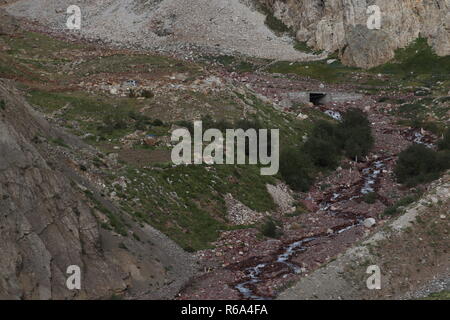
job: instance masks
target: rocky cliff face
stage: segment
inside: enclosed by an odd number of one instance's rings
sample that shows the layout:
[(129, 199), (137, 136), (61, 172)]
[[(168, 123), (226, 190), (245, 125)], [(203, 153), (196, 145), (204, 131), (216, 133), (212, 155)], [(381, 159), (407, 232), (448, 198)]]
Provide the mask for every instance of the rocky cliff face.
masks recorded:
[[(450, 55), (450, 0), (334, 0), (330, 1), (318, 0), (256, 0), (270, 8), (276, 17), (295, 30), (297, 40), (306, 42), (312, 47), (332, 52), (339, 49), (344, 63), (355, 66), (369, 68), (386, 62), (394, 56), (394, 50), (407, 45), (419, 36), (426, 37), (438, 55)], [(382, 22), (380, 30), (368, 30), (367, 25), (368, 16), (367, 9), (371, 5), (377, 5), (381, 8)]]
[[(70, 153), (87, 154), (95, 151), (73, 136), (53, 127), (31, 109), (10, 82), (0, 79), (0, 299), (54, 299), (77, 298), (110, 298), (114, 293), (137, 298), (141, 297), (160, 298), (173, 296), (189, 277), (192, 271), (190, 257), (167, 238), (154, 229), (137, 225), (97, 191), (83, 176), (70, 157)], [(71, 264), (81, 267), (81, 290), (71, 291), (66, 287), (67, 269)], [(100, 227), (108, 224), (113, 215), (121, 218), (127, 226), (126, 235), (120, 235), (110, 228)], [(59, 141), (57, 146), (51, 141)]]

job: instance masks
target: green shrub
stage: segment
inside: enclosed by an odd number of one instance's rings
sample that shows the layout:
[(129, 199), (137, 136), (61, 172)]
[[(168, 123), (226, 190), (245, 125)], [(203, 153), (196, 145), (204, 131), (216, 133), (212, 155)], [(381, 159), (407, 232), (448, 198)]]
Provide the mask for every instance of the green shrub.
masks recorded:
[(155, 119), (152, 123), (153, 126), (163, 126), (164, 124), (164, 122), (163, 121), (159, 119)]
[(365, 202), (369, 204), (374, 204), (376, 202), (377, 198), (377, 194), (374, 192), (369, 193), (365, 194), (363, 198), (364, 202)]
[(432, 181), (438, 178), (441, 172), (449, 168), (450, 168), (450, 154), (447, 152), (437, 152), (422, 145), (414, 144), (399, 154), (399, 158), (394, 171), (399, 182), (411, 186)]
[(443, 136), (443, 140), (442, 138), (438, 143), (439, 150), (450, 150), (450, 128), (448, 128), (445, 132)]
[(280, 236), (281, 235), (279, 231), (277, 229), (277, 225), (273, 219), (269, 218), (270, 219), (267, 219), (261, 227), (261, 233), (266, 237), (272, 238), (276, 238)]
[(154, 93), (150, 90), (146, 89), (144, 89), (141, 94), (142, 97), (147, 98), (147, 99), (152, 98), (154, 97)]
[(0, 108), (1, 110), (5, 110), (6, 106), (6, 102), (4, 100), (0, 100)]
[(278, 33), (282, 33), (291, 32), (291, 29), (287, 26), (281, 20), (277, 18), (270, 12), (268, 12), (265, 20), (265, 24), (273, 31)]
[(328, 168), (333, 168), (337, 165), (339, 158), (339, 151), (337, 146), (334, 142), (330, 140), (326, 140), (314, 137), (312, 137), (304, 145), (303, 149), (310, 157), (314, 164), (319, 167)]
[(116, 115), (109, 115), (104, 118), (103, 123), (99, 128), (99, 130), (103, 133), (107, 134), (111, 134), (116, 130), (126, 129), (127, 127), (127, 123), (122, 115), (114, 114)]
[(419, 200), (422, 194), (422, 192), (417, 192), (417, 193), (410, 195), (404, 197), (397, 201), (393, 206), (387, 207), (383, 213), (383, 215), (392, 216), (398, 213), (399, 212), (399, 208), (408, 206), (409, 205), (414, 202)]
[(308, 156), (301, 152), (299, 148), (291, 147), (285, 149), (281, 152), (280, 159), (280, 173), (288, 185), (295, 190), (302, 191), (307, 191), (311, 185), (314, 179), (312, 174), (313, 168), (311, 161)]
[(369, 153), (370, 149), (373, 147), (374, 141), (371, 130), (371, 126), (366, 114), (362, 111), (353, 107), (343, 114), (343, 118), (339, 126), (340, 142), (346, 156), (353, 159), (361, 158)]
[(397, 214), (397, 207), (393, 206), (386, 208), (383, 213), (383, 215), (388, 216), (392, 216), (396, 214)]

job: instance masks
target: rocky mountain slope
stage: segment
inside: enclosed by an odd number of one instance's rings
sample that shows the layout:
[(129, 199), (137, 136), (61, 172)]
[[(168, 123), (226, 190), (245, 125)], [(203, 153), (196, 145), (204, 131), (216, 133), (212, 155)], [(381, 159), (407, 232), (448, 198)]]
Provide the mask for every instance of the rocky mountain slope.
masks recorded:
[[(80, 32), (81, 36), (93, 39), (100, 39), (108, 43), (144, 48), (181, 52), (189, 57), (192, 50), (199, 48), (203, 51), (225, 54), (240, 53), (254, 57), (285, 60), (316, 60), (339, 49), (343, 63), (347, 65), (369, 68), (385, 63), (393, 58), (395, 49), (405, 47), (420, 36), (426, 38), (439, 56), (450, 55), (450, 4), (448, 0), (427, 1), (405, 0), (380, 0), (376, 1), (356, 0), (343, 0), (333, 1), (311, 0), (302, 1), (296, 0), (232, 0), (228, 1), (212, 0), (187, 1), (183, 0), (129, 0), (125, 1), (111, 0), (99, 2), (94, 1), (40, 0), (31, 1), (21, 0), (9, 7), (9, 12), (17, 16), (31, 19), (49, 26), (54, 30), (65, 31), (66, 9), (69, 5), (76, 4), (82, 8), (83, 23)], [(367, 25), (368, 15), (366, 11), (369, 5), (378, 5), (381, 11), (382, 19), (380, 30), (368, 30)], [(266, 17), (270, 12), (293, 32), (275, 33), (267, 25)], [(313, 48), (324, 50), (324, 54), (317, 56), (294, 49), (294, 42), (291, 36)]]
[[(113, 204), (103, 198), (93, 185), (88, 182), (71, 154), (90, 156), (97, 152), (78, 139), (52, 126), (32, 110), (9, 81), (0, 80), (0, 240), (0, 299), (18, 299), (109, 298), (115, 294), (137, 297), (167, 298), (173, 296), (190, 275), (190, 257), (165, 236), (148, 226), (142, 227), (132, 221), (125, 220), (127, 231), (118, 233), (119, 212)], [(82, 269), (81, 291), (71, 291), (66, 288), (67, 268), (71, 265), (77, 265)]]
[(82, 27), (79, 33), (84, 37), (91, 39), (100, 39), (108, 43), (131, 47), (181, 52), (187, 56), (193, 48), (200, 47), (209, 52), (236, 52), (256, 57), (274, 59), (301, 60), (307, 58), (311, 59), (312, 55), (303, 53), (295, 50), (289, 37), (281, 37), (276, 35), (264, 24), (265, 16), (258, 11), (254, 10), (237, 0), (226, 1), (216, 0), (200, 0), (196, 1), (178, 0), (111, 0), (99, 2), (95, 1), (41, 0), (37, 1), (18, 1), (7, 10), (14, 15), (34, 20), (47, 25), (58, 31), (64, 31), (67, 18), (66, 11), (69, 5), (79, 5), (82, 10)]
[[(348, 65), (368, 68), (382, 64), (393, 58), (395, 49), (404, 47), (420, 36), (427, 38), (430, 45), (432, 45), (437, 54), (442, 56), (450, 54), (450, 2), (446, 0), (429, 1), (425, 0), (378, 0), (374, 1), (360, 0), (336, 0), (332, 1), (314, 0), (255, 0), (270, 8), (275, 15), (295, 31), (297, 40), (307, 42), (308, 46), (332, 52), (340, 49), (343, 62)], [(368, 30), (367, 25), (368, 15), (366, 11), (370, 5), (378, 5), (381, 11), (381, 30)]]

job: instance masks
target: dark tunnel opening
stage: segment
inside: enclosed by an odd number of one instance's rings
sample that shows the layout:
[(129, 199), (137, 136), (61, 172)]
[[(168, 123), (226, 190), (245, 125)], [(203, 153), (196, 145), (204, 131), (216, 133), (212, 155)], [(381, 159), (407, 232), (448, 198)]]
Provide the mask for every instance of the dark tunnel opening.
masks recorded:
[(310, 102), (314, 104), (315, 105), (321, 105), (325, 104), (325, 102), (326, 94), (322, 93), (310, 93)]

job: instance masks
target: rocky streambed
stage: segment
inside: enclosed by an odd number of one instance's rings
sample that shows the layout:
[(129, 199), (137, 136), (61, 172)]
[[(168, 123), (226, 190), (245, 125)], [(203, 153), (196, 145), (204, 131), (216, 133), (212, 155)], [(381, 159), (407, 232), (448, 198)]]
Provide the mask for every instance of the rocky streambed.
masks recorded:
[[(281, 210), (272, 214), (279, 222), (284, 235), (277, 239), (262, 238), (256, 228), (236, 230), (223, 232), (214, 249), (205, 250), (197, 253), (202, 270), (198, 277), (192, 280), (179, 294), (178, 299), (273, 299), (283, 290), (294, 282), (325, 264), (370, 233), (372, 229), (383, 225), (388, 218), (382, 216), (383, 211), (409, 192), (395, 182), (393, 171), (398, 154), (412, 143), (422, 143), (432, 148), (437, 138), (428, 132), (397, 125), (398, 119), (387, 111), (391, 106), (367, 97), (363, 101), (335, 103), (328, 106), (309, 106), (329, 115), (339, 122), (341, 113), (351, 107), (359, 106), (367, 112), (372, 125), (375, 144), (371, 154), (358, 162), (346, 160), (335, 172), (319, 178), (308, 193), (298, 194), (300, 201), (308, 212), (297, 215)], [(286, 88), (293, 89), (297, 84), (280, 81), (279, 90), (277, 80), (258, 81), (250, 77), (246, 81), (261, 86), (256, 88), (259, 93), (276, 97)], [(298, 83), (299, 88), (303, 88), (304, 83)]]
[[(347, 213), (346, 217), (347, 223), (334, 229), (330, 229), (326, 234), (319, 234), (301, 239), (288, 244), (281, 253), (275, 256), (273, 261), (257, 264), (257, 265), (246, 269), (247, 279), (235, 285), (235, 287), (245, 299), (264, 299), (273, 298), (270, 296), (261, 296), (254, 293), (255, 285), (263, 281), (267, 281), (266, 270), (273, 273), (273, 269), (278, 265), (278, 269), (283, 271), (274, 275), (278, 277), (290, 274), (301, 274), (307, 270), (291, 260), (293, 256), (306, 251), (314, 249), (314, 242), (330, 241), (337, 236), (363, 224), (367, 227), (372, 227), (375, 220), (371, 218), (366, 219), (362, 216), (357, 215), (352, 217), (352, 213)], [(359, 189), (359, 194), (351, 196), (347, 193), (347, 187), (335, 191), (331, 194), (330, 199), (326, 199), (320, 203), (320, 209), (317, 215), (327, 215), (338, 216), (342, 213), (335, 209), (335, 205), (359, 198), (369, 193), (375, 192), (386, 161), (391, 159), (382, 159), (371, 162), (366, 168), (362, 169), (362, 179), (356, 184), (361, 186)]]

